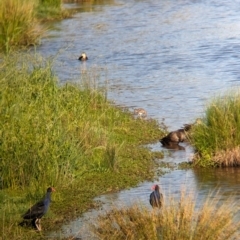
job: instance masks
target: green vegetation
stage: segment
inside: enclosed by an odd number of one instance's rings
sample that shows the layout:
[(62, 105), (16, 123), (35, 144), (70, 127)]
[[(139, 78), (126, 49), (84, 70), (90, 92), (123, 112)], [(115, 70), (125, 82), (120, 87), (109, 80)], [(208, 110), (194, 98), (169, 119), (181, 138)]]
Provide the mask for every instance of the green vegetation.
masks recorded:
[[(232, 221), (237, 212), (236, 202), (233, 198), (228, 201), (223, 203), (217, 202), (217, 196), (215, 195), (213, 200), (207, 199), (203, 205), (198, 210), (195, 205), (196, 199), (190, 195), (186, 196), (183, 191), (179, 201), (172, 198), (165, 199), (165, 203), (160, 211), (155, 209), (151, 211), (148, 208), (136, 205), (132, 207), (120, 209), (114, 209), (105, 215), (98, 218), (97, 224), (92, 225), (93, 232), (102, 240), (114, 240), (116, 239), (121, 240), (127, 239), (129, 240), (142, 239), (161, 240), (159, 239), (197, 240), (201, 239), (216, 240), (238, 239), (240, 223)], [(233, 208), (233, 212), (229, 210)]]
[(240, 166), (240, 155), (239, 153), (240, 135), (238, 134), (240, 130), (240, 97), (239, 93), (235, 92), (231, 92), (224, 96), (220, 96), (216, 98), (211, 102), (207, 108), (205, 116), (202, 120), (202, 123), (195, 125), (192, 131), (192, 142), (195, 147), (197, 151), (197, 155), (194, 161), (196, 165), (207, 167), (205, 166), (220, 166), (224, 167), (231, 166)]
[(39, 4), (37, 5), (37, 9), (36, 13), (39, 20), (43, 21), (47, 21), (52, 20), (65, 18), (70, 16), (70, 12), (62, 8), (62, 0), (39, 0)]
[(36, 30), (35, 11), (34, 13), (35, 2), (28, 0), (1, 0), (0, 3), (0, 50), (7, 52), (9, 52), (10, 48), (18, 46), (23, 45), (27, 46), (35, 43), (39, 35), (39, 31)]
[[(38, 44), (40, 38), (46, 30), (43, 25), (42, 22), (66, 18), (71, 16), (77, 10), (65, 9), (62, 6), (62, 0), (1, 0), (0, 3), (0, 52), (9, 53), (10, 51), (20, 47), (26, 47)], [(106, 2), (103, 0), (96, 1), (80, 1), (83, 9), (87, 10), (92, 11), (92, 5), (97, 4), (102, 4)]]
[(48, 186), (54, 186), (58, 192), (53, 194), (53, 203), (48, 214), (43, 221), (43, 230), (52, 229), (62, 223), (79, 215), (88, 208), (93, 207), (92, 199), (99, 194), (133, 186), (146, 179), (153, 179), (154, 175), (155, 158), (159, 157), (159, 152), (154, 153), (142, 145), (148, 143), (157, 141), (162, 134), (157, 121), (151, 119), (147, 120), (135, 119), (130, 112), (116, 107), (104, 97), (106, 89), (95, 89), (96, 82), (85, 73), (79, 84), (67, 83), (63, 85), (59, 84), (51, 69), (51, 64), (37, 56), (20, 56), (25, 62), (18, 62), (14, 59), (21, 59), (17, 54), (10, 57), (3, 60), (0, 66), (0, 166), (1, 177), (0, 182), (0, 196), (1, 203), (0, 230), (2, 239), (35, 239), (43, 237), (34, 231), (18, 226), (21, 216), (27, 208), (42, 197)]
[(0, 50), (7, 53), (13, 48), (21, 46), (25, 46), (34, 45), (38, 43), (38, 38), (42, 35), (43, 31), (43, 27), (40, 27), (40, 22), (44, 20), (57, 19), (69, 16), (69, 13), (61, 8), (61, 0), (1, 0), (0, 3)]

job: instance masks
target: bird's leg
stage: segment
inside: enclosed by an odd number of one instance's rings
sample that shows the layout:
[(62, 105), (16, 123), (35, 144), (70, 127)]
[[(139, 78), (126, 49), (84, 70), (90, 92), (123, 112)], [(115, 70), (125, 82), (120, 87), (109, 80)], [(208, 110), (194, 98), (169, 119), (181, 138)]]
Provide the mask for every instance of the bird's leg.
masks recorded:
[(39, 222), (39, 231), (41, 231), (42, 230), (40, 221), (42, 220), (40, 218), (38, 222)]
[(38, 231), (41, 231), (40, 219), (37, 218), (35, 222), (35, 225)]

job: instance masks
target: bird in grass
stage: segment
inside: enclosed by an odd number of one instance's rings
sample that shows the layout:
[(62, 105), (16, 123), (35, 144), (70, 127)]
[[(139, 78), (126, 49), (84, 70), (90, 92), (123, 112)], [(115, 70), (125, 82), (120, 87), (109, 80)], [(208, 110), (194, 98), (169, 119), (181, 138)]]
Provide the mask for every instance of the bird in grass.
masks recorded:
[(88, 59), (88, 58), (85, 52), (83, 52), (78, 59), (78, 60), (83, 61), (89, 60)]
[(49, 208), (51, 200), (51, 193), (55, 191), (56, 190), (52, 187), (49, 187), (45, 196), (42, 200), (38, 202), (29, 209), (27, 211), (23, 216), (22, 214), (23, 219), (31, 219), (32, 221), (33, 226), (38, 230), (41, 231), (41, 227), (40, 222), (41, 218), (45, 215)]
[(136, 108), (138, 109), (134, 109), (134, 114), (141, 118), (143, 118), (147, 117), (147, 111), (145, 109), (141, 108)]
[(163, 196), (161, 192), (160, 194), (160, 190), (159, 192), (160, 188), (159, 185), (153, 185), (151, 189), (154, 190), (150, 195), (150, 197), (149, 201), (152, 207), (155, 208), (161, 208), (163, 200)]

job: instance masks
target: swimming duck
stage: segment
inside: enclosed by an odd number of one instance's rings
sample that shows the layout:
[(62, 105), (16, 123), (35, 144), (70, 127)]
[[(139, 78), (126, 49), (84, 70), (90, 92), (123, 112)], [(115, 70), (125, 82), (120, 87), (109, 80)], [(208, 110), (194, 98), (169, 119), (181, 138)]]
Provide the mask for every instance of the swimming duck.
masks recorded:
[(78, 60), (83, 61), (89, 60), (88, 59), (88, 58), (85, 52), (83, 52), (78, 59)]

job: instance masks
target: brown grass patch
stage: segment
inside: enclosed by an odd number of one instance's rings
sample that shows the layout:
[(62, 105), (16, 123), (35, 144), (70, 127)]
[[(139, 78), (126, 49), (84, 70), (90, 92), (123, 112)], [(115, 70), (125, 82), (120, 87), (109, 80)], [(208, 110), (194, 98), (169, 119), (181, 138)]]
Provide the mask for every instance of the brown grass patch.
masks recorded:
[(97, 224), (93, 225), (92, 226), (93, 231), (99, 239), (103, 240), (120, 239), (118, 240), (128, 239), (129, 240), (142, 239), (161, 240), (159, 239), (196, 240), (206, 239), (211, 240), (222, 240), (233, 239), (238, 236), (240, 224), (234, 221), (234, 217), (237, 211), (235, 206), (235, 202), (233, 198), (228, 200), (223, 203), (220, 203), (217, 196), (211, 196), (201, 205), (203, 206), (197, 208), (195, 204), (196, 198), (190, 195), (186, 196), (185, 192), (182, 193), (179, 201), (170, 197), (165, 201), (166, 203), (161, 210), (154, 210), (141, 206), (137, 205), (121, 209), (113, 209), (105, 215), (99, 217)]
[(238, 146), (233, 149), (225, 150), (218, 151), (212, 159), (218, 166), (223, 167), (231, 167), (240, 166), (240, 146)]

